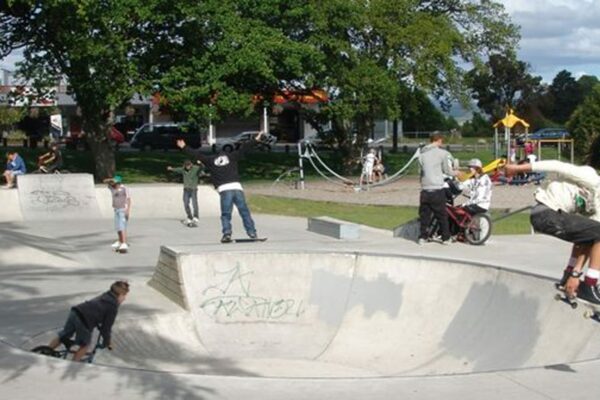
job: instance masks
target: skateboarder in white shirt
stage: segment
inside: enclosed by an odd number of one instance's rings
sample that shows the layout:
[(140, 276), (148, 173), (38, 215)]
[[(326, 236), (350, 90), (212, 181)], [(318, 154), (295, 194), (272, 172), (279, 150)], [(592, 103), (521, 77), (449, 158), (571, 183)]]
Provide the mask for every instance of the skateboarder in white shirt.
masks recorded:
[[(508, 163), (505, 167), (507, 175), (532, 172), (551, 172), (557, 174), (559, 179), (551, 182), (546, 187), (537, 189), (535, 193), (536, 204), (531, 211), (531, 223), (536, 231), (573, 243), (570, 259), (564, 271), (561, 283), (569, 297), (575, 296), (594, 304), (600, 304), (600, 294), (597, 287), (600, 276), (600, 177), (592, 166), (580, 166), (558, 161), (550, 160), (518, 165)], [(589, 265), (584, 280), (580, 282), (583, 268), (589, 257)], [(589, 163), (595, 167), (600, 163), (600, 159)]]

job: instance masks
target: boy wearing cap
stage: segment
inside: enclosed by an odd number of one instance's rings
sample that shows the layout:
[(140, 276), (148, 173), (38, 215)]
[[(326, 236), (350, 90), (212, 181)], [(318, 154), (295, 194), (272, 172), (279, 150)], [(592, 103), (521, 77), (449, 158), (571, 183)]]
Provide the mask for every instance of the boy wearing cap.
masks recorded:
[(482, 166), (482, 162), (478, 159), (475, 158), (470, 160), (468, 166), (469, 166), (472, 177), (461, 184), (461, 190), (468, 190), (470, 194), (469, 200), (462, 205), (463, 208), (472, 215), (480, 213), (484, 213), (488, 211), (491, 205), (492, 189), (493, 185), (488, 175), (483, 173)]
[[(184, 207), (187, 217), (187, 218), (183, 223), (189, 226), (193, 224), (195, 226), (199, 222), (198, 201), (197, 196), (199, 179), (199, 175), (201, 171), (201, 167), (198, 165), (194, 165), (191, 160), (185, 160), (182, 168), (175, 168), (168, 166), (166, 170), (182, 175), (184, 188), (183, 189), (183, 199)], [(191, 202), (192, 206), (190, 209), (190, 203)]]
[(112, 244), (112, 248), (116, 251), (122, 253), (126, 253), (128, 250), (127, 237), (127, 224), (129, 219), (131, 208), (131, 200), (129, 190), (126, 186), (122, 184), (122, 176), (116, 175), (112, 178), (107, 178), (102, 182), (107, 183), (112, 196), (112, 204), (114, 211), (114, 223), (118, 236), (118, 240)]

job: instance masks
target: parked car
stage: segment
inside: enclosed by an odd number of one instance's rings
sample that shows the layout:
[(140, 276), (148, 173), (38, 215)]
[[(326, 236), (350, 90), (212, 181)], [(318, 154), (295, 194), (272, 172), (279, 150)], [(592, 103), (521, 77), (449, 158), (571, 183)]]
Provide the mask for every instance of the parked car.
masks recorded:
[(174, 123), (162, 124), (153, 124), (147, 123), (138, 128), (130, 142), (131, 147), (145, 150), (160, 149), (177, 149), (176, 142), (179, 138), (185, 140), (186, 144), (192, 147), (197, 148), (201, 146), (201, 135), (198, 129), (191, 125)]
[[(543, 128), (531, 133), (527, 136), (527, 140), (533, 140), (556, 139), (568, 139), (570, 136), (569, 132), (563, 128)], [(525, 136), (526, 135), (522, 134), (517, 137), (517, 144), (522, 145), (525, 141)]]
[[(221, 138), (217, 138), (215, 145), (217, 149), (221, 149), (225, 151), (229, 152), (240, 147), (241, 144), (250, 140), (260, 132), (258, 131), (244, 131), (235, 136), (231, 137)], [(258, 143), (258, 147), (266, 150), (270, 150), (273, 145), (277, 142), (277, 138), (275, 136), (268, 133), (265, 133), (262, 137), (260, 142)]]

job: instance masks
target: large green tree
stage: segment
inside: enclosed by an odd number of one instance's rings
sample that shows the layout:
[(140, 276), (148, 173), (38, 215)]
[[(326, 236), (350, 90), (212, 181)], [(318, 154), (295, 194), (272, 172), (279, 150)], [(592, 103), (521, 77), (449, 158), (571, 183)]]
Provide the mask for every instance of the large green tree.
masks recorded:
[(578, 154), (587, 154), (590, 150), (590, 145), (600, 138), (600, 84), (597, 84), (581, 104), (576, 108), (568, 122), (567, 127), (575, 141), (575, 147)]
[(192, 2), (184, 9), (185, 15), (180, 22), (166, 27), (165, 45), (161, 45), (160, 64), (156, 66), (156, 85), (171, 110), (178, 114), (202, 124), (228, 117), (233, 114), (247, 115), (270, 103), (275, 93), (285, 89), (309, 89), (312, 71), (320, 67), (320, 55), (304, 38), (300, 31), (308, 19), (310, 9), (308, 1), (266, 0), (206, 0), (201, 2)]
[(152, 42), (143, 40), (144, 36), (154, 25), (148, 22), (169, 10), (170, 5), (165, 2), (150, 0), (46, 0), (42, 1), (28, 0), (8, 0), (0, 2), (0, 50), (4, 56), (16, 48), (24, 48), (24, 58), (19, 67), (21, 74), (37, 87), (50, 86), (61, 76), (67, 79), (70, 91), (75, 98), (80, 108), (85, 131), (95, 159), (95, 173), (98, 178), (113, 175), (115, 168), (114, 153), (108, 140), (113, 109), (127, 103), (135, 93), (144, 93), (148, 86), (147, 77), (143, 67), (147, 64), (144, 59), (152, 49)]
[(580, 86), (568, 71), (562, 70), (556, 75), (548, 89), (548, 94), (552, 100), (552, 113), (546, 116), (560, 125), (565, 124), (575, 109), (581, 102), (583, 99), (583, 94)]
[(483, 67), (474, 69), (469, 72), (468, 78), (472, 91), (472, 98), (477, 101), (477, 106), (491, 117), (492, 121), (496, 121), (502, 118), (508, 108), (513, 108), (520, 112), (527, 108), (529, 103), (536, 99), (541, 88), (541, 77), (532, 76), (529, 72), (529, 64), (516, 59), (513, 53), (491, 55)]
[(375, 117), (393, 119), (401, 114), (400, 101), (404, 87), (416, 88), (445, 100), (458, 98), (465, 100), (464, 71), (461, 66), (466, 62), (481, 65), (483, 57), (491, 52), (503, 52), (513, 47), (517, 39), (517, 31), (499, 3), (492, 1), (472, 1), (450, 0), (444, 1), (402, 0), (332, 0), (311, 2), (313, 13), (311, 24), (307, 27), (308, 39), (323, 54), (324, 62), (321, 69), (315, 73), (316, 83), (328, 91), (331, 101), (320, 110), (318, 123), (328, 118), (339, 133), (341, 148), (348, 158), (352, 158), (370, 135)]

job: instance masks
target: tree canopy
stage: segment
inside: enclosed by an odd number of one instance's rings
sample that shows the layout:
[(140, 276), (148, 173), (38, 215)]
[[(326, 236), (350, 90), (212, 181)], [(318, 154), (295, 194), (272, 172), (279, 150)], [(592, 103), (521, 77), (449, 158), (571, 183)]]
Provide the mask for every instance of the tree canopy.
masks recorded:
[[(330, 101), (314, 113), (307, 111), (315, 125), (326, 119), (339, 131), (341, 148), (351, 158), (354, 145), (361, 146), (370, 133), (376, 117), (394, 118), (400, 115), (399, 101), (403, 88), (420, 89), (443, 101), (466, 97), (464, 62), (480, 66), (485, 55), (507, 52), (516, 45), (518, 34), (499, 2), (463, 0), (300, 0), (292, 2), (285, 0), (178, 0), (83, 0), (8, 0), (0, 3), (0, 50), (5, 54), (13, 48), (25, 47), (21, 72), (40, 86), (59, 76), (65, 76), (80, 107), (85, 129), (89, 134), (96, 161), (96, 176), (101, 177), (114, 172), (114, 159), (105, 139), (111, 122), (111, 112), (131, 99), (134, 93), (147, 94), (157, 91), (175, 116), (203, 123), (236, 113), (248, 114), (280, 89), (308, 90), (318, 87), (328, 91)], [(356, 141), (346, 140), (356, 132)]]

